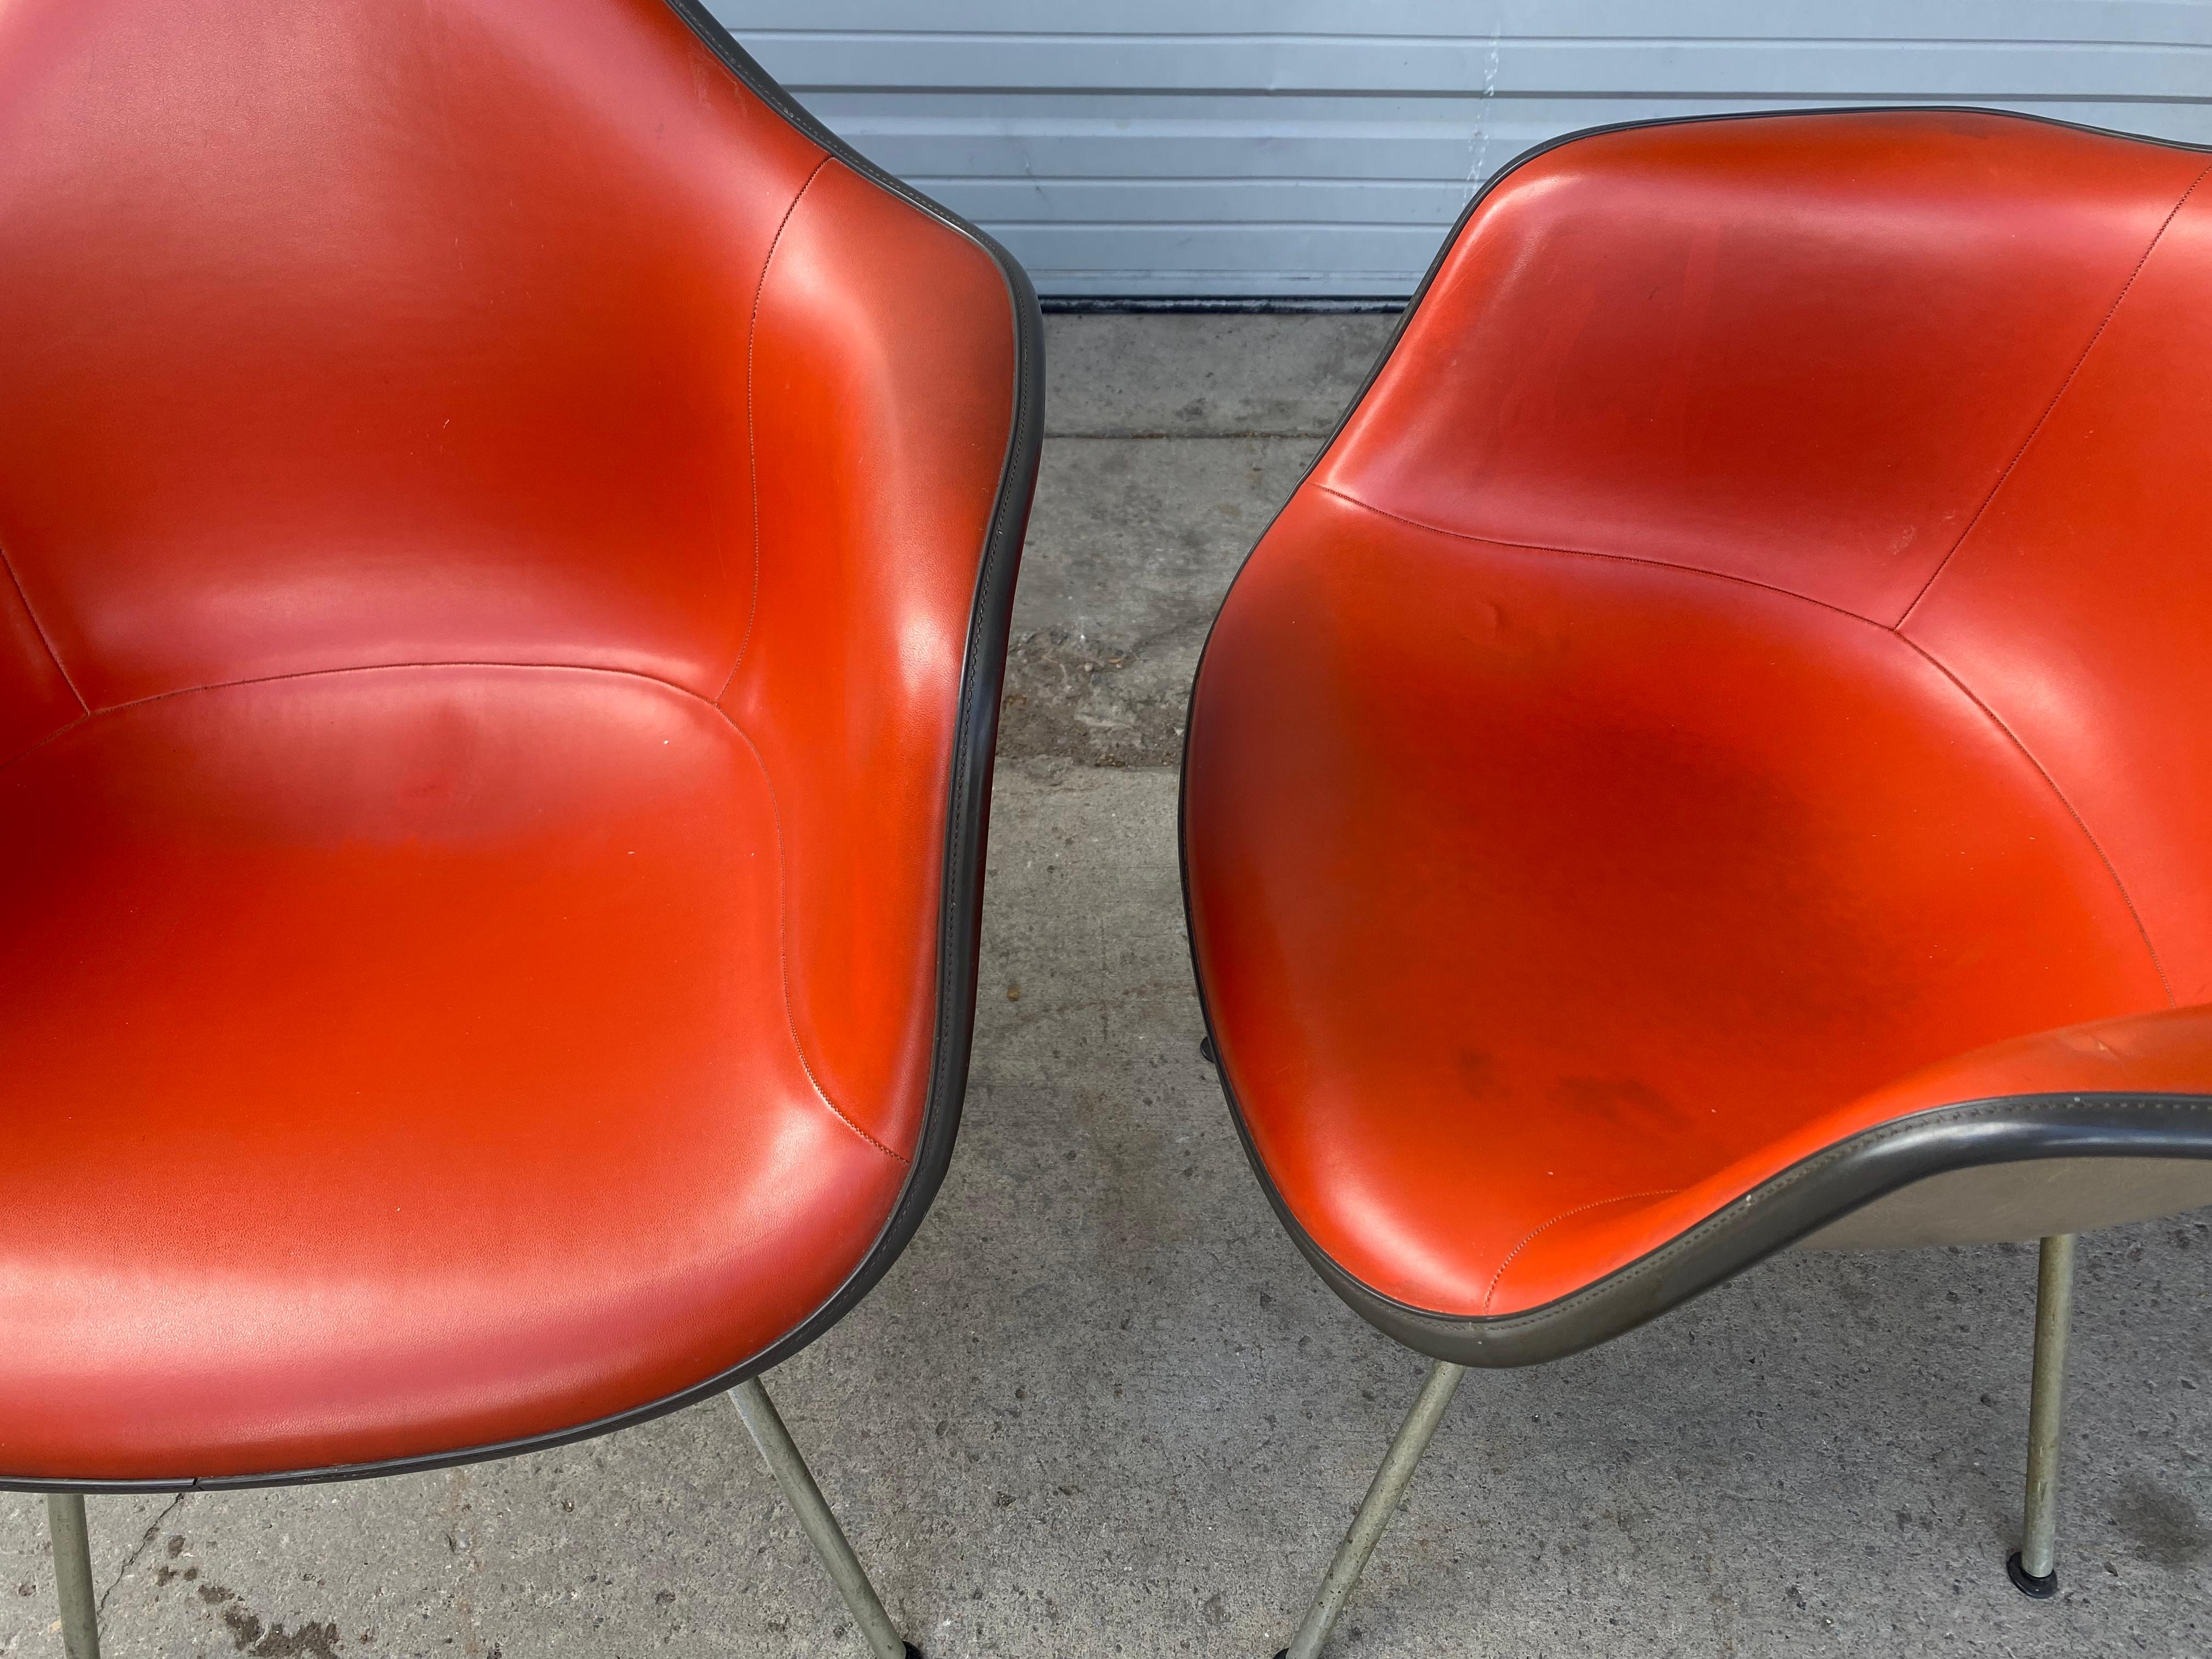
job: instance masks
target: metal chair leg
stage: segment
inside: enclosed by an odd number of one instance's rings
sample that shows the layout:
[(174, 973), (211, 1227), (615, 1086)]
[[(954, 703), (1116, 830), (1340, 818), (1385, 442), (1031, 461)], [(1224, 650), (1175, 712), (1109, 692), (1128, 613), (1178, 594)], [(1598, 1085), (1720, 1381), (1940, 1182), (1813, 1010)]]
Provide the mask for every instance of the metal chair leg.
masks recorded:
[(2057, 1475), (2065, 1360), (2070, 1318), (2075, 1235), (2067, 1234), (2044, 1238), (2039, 1259), (2022, 1547), (2008, 1558), (2006, 1569), (2013, 1583), (2026, 1595), (2040, 1600), (2056, 1596), (2055, 1544)]
[(871, 1583), (761, 1382), (755, 1377), (738, 1384), (730, 1392), (732, 1401), (813, 1547), (854, 1617), (875, 1659), (922, 1659), (920, 1650), (902, 1638), (886, 1613)]
[(1316, 1659), (1408, 1484), (1417, 1463), (1438, 1426), (1465, 1372), (1465, 1367), (1438, 1360), (1434, 1365), (1371, 1483), (1365, 1498), (1325, 1577), (1318, 1596), (1289, 1646), (1278, 1653), (1275, 1659)]
[(100, 1659), (96, 1605), (93, 1588), (84, 1498), (79, 1493), (57, 1493), (47, 1497), (48, 1526), (52, 1546), (58, 1594), (66, 1659)]

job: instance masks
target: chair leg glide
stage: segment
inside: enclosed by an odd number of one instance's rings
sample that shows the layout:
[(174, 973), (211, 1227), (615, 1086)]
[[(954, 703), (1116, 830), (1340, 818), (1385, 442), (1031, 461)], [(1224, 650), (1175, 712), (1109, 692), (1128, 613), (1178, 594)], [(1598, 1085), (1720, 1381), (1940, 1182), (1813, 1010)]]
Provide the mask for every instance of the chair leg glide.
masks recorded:
[(823, 1565), (835, 1583), (875, 1659), (923, 1659), (920, 1650), (902, 1637), (888, 1616), (872, 1584), (762, 1383), (755, 1377), (737, 1385), (731, 1392), (733, 1403)]
[(1360, 1508), (1325, 1577), (1318, 1596), (1288, 1647), (1279, 1651), (1274, 1659), (1316, 1659), (1407, 1487), (1416, 1465), (1440, 1423), (1466, 1370), (1464, 1367), (1438, 1360), (1431, 1370), (1371, 1483)]
[(2050, 1599), (2057, 1594), (2055, 1554), (2057, 1493), (2065, 1363), (2070, 1320), (2075, 1235), (2067, 1234), (2044, 1238), (2039, 1256), (2028, 1449), (2021, 1547), (2007, 1559), (2008, 1576), (2022, 1593), (2036, 1599)]

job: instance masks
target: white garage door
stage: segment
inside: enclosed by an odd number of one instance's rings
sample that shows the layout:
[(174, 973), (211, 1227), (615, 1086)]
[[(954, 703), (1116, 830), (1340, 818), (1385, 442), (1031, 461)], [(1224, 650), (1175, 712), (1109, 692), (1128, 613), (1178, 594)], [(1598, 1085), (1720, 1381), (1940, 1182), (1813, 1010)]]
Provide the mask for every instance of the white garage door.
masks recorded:
[(2212, 0), (709, 0), (738, 38), (810, 108), (860, 150), (999, 236), (1049, 297), (1403, 297), (1475, 185), (1523, 149), (1557, 134), (1606, 123), (1714, 111), (1838, 103), (1973, 102), (2199, 143), (2212, 143)]

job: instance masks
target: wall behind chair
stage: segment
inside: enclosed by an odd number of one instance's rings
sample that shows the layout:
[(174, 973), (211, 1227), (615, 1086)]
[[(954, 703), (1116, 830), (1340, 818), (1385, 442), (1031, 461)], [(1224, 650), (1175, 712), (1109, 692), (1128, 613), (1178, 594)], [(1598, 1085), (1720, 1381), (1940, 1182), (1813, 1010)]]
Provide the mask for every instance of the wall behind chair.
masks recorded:
[(1651, 117), (1815, 104), (1974, 103), (2212, 144), (2212, 0), (708, 0), (741, 42), (817, 116), (870, 157), (991, 231), (1025, 264), (1045, 297), (1401, 298), (1410, 293), (1451, 222), (1480, 180), (1533, 143), (1583, 127)]

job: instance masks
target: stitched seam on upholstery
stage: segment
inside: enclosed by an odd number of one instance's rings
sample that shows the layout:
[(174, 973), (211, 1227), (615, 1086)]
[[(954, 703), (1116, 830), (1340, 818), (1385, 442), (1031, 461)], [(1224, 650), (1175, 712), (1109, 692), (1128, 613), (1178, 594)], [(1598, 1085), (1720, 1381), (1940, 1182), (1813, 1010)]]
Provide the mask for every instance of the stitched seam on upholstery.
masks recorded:
[(93, 716), (87, 714), (73, 719), (33, 742), (24, 750), (0, 762), (0, 772), (8, 768), (87, 723)]
[(65, 685), (87, 715), (91, 713), (88, 703), (75, 684), (31, 602), (4, 547), (0, 545), (0, 568), (5, 568), (25, 612)]
[(635, 679), (674, 691), (710, 710), (739, 737), (759, 767), (769, 794), (772, 819), (777, 842), (779, 883), (779, 961), (787, 1021), (802, 1067), (815, 1091), (832, 1114), (870, 1144), (903, 1165), (910, 1163), (842, 1111), (823, 1091), (799, 1040), (791, 1009), (788, 979), (783, 840), (779, 800), (763, 756), (747, 732), (716, 703), (678, 684), (631, 670), (565, 664), (461, 661), (443, 661), (357, 665), (260, 677), (173, 690), (108, 707), (74, 721), (0, 766), (0, 769), (59, 737), (96, 719), (182, 696), (217, 690), (358, 673), (433, 669), (490, 669), (604, 674)]
[[(1615, 1271), (1601, 1284), (1586, 1286), (1537, 1309), (1493, 1316), (1495, 1324), (1516, 1324), (1558, 1317), (1575, 1307), (1663, 1268), (1712, 1224), (1737, 1210), (1771, 1202), (1790, 1188), (1854, 1152), (1863, 1152), (1916, 1131), (1937, 1119), (1947, 1124), (2022, 1112), (2022, 1108), (2002, 1100), (1976, 1106), (1940, 1107), (1910, 1115), (1834, 1145), (1723, 1204), (1637, 1262)], [(2198, 1113), (2212, 1110), (2212, 1101), (2156, 1099), (2123, 1094), (2138, 1109)], [(2042, 1103), (2029, 1109), (2040, 1114), (2110, 1109), (2112, 1098), (2087, 1098), (2090, 1091), (2072, 1099)], [(1449, 1332), (1464, 1325), (1469, 1317), (1400, 1305), (1407, 1315)]]
[(324, 669), (296, 671), (177, 688), (106, 706), (75, 721), (65, 731), (96, 720), (153, 703), (203, 693), (304, 679), (362, 673), (451, 668), (510, 669), (539, 672), (568, 672), (611, 675), (633, 678), (663, 686), (710, 708), (716, 708), (712, 700), (681, 684), (640, 671), (595, 665), (489, 659), (436, 659), (378, 664), (349, 665)]
[(2111, 858), (2072, 802), (2051, 774), (2010, 727), (1942, 662), (1900, 631), (1897, 636), (1943, 675), (2005, 737), (2035, 770), (2076, 825), (2107, 872), (2142, 939), (2170, 1006), (2179, 1006), (2161, 960), (2142, 916)]
[(1386, 509), (1329, 484), (1315, 483), (1310, 488), (1372, 514), (1421, 530), (1461, 540), (1510, 550), (1591, 558), (1626, 563), (1729, 583), (1810, 605), (1859, 623), (1887, 630), (1887, 625), (1846, 608), (1790, 590), (1737, 575), (1662, 560), (1594, 550), (1501, 540), (1432, 524)]
[(1680, 1188), (1669, 1188), (1623, 1195), (1596, 1200), (1561, 1212), (1534, 1229), (1500, 1261), (1484, 1297), (1482, 1307), (1486, 1312), (1494, 1299), (1498, 1285), (1509, 1267), (1538, 1237), (1558, 1223), (1593, 1209), (1615, 1204), (1673, 1194)]
[(0, 771), (93, 720), (174, 698), (226, 690), (347, 674), (451, 668), (490, 668), (609, 674), (637, 679), (665, 687), (722, 713), (719, 708), (696, 691), (677, 683), (637, 671), (587, 665), (464, 659), (344, 665), (328, 669), (302, 671), (181, 687), (103, 707), (71, 721), (0, 763)]
[(2185, 189), (2142, 253), (2120, 290), (2035, 423), (1983, 500), (1976, 512), (1893, 625), (1901, 629), (1984, 518), (2076, 379), (2172, 222), (2212, 167), (2209, 163)]
[(757, 615), (762, 556), (755, 404), (755, 361), (760, 307), (773, 258), (783, 234), (804, 196), (832, 156), (825, 152), (799, 188), (787, 207), (763, 260), (750, 314), (746, 345), (745, 413), (752, 535), (752, 580), (745, 628), (731, 668), (714, 701), (726, 695), (748, 651)]
[(757, 745), (744, 729), (717, 708), (751, 753), (769, 794), (772, 822), (776, 835), (778, 866), (779, 969), (788, 1032), (803, 1071), (824, 1106), (858, 1135), (896, 1162), (910, 1167), (910, 1160), (890, 1148), (836, 1105), (820, 1083), (798, 1032), (791, 1002), (788, 963), (788, 883), (779, 800), (769, 769)]
[(2078, 826), (2111, 877), (2144, 943), (2170, 1006), (2176, 1006), (2171, 983), (2140, 913), (2109, 856), (2064, 792), (2018, 736), (1942, 662), (1901, 631), (1901, 624), (1886, 624), (1818, 599), (1724, 573), (1711, 572), (1666, 562), (1578, 549), (1502, 541), (1432, 525), (1390, 512), (1329, 485), (1316, 484), (1313, 489), (1384, 518), (1455, 538), (1513, 550), (1604, 559), (1708, 577), (1800, 600), (1893, 635), (1942, 675), (1984, 714), (2008, 739), (2039, 775)]

